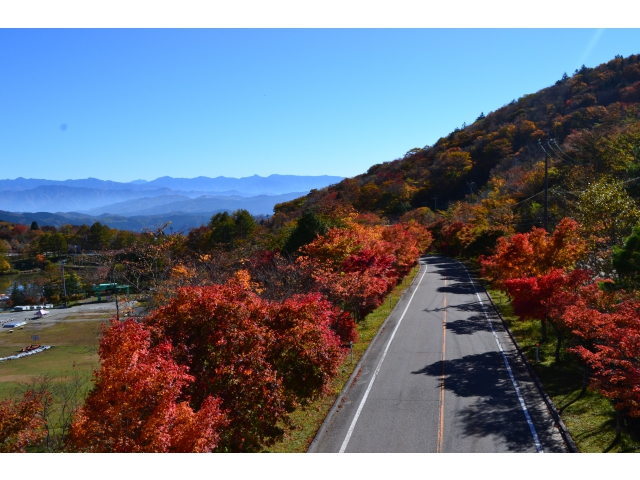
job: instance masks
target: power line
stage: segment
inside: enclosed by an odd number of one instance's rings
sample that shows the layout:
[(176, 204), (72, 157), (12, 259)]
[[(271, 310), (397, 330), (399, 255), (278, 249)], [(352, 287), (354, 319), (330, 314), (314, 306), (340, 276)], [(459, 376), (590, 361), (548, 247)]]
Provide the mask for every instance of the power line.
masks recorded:
[(538, 143), (539, 145), (545, 153), (546, 154), (550, 156), (551, 156), (544, 147), (540, 139), (539, 141), (538, 139)]
[(579, 163), (574, 159), (567, 155), (558, 144), (556, 140), (557, 139), (551, 139), (550, 142), (552, 142), (561, 153), (567, 158), (572, 161)]
[(523, 200), (512, 205), (510, 206), (513, 207), (514, 207), (531, 199), (545, 192), (544, 191), (544, 190), (541, 191)]
[[(566, 162), (573, 165), (582, 165), (582, 164), (575, 161), (569, 157), (565, 155), (566, 159), (561, 157), (556, 159), (561, 162)], [(557, 151), (553, 148), (551, 143), (547, 142), (549, 149), (558, 155)], [(558, 151), (560, 152), (559, 155), (563, 155), (562, 151)]]

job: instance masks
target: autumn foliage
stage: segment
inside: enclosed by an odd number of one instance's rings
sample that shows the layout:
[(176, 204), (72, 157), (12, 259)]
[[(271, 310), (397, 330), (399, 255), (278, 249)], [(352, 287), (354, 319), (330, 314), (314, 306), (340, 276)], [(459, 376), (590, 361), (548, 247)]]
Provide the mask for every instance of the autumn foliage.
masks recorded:
[(346, 229), (333, 228), (303, 248), (303, 253), (309, 257), (314, 265), (313, 274), (317, 289), (326, 295), (328, 299), (350, 313), (357, 322), (379, 306), (387, 294), (396, 284), (399, 278), (404, 277), (416, 263), (420, 253), (428, 249), (432, 241), (432, 236), (424, 227), (414, 221), (390, 226), (365, 226), (354, 222)]
[(203, 403), (211, 394), (219, 399), (229, 421), (229, 426), (222, 431), (219, 450), (238, 451), (251, 451), (280, 437), (283, 432), (280, 423), (286, 422), (288, 414), (295, 406), (323, 393), (345, 354), (337, 330), (341, 327), (342, 313), (318, 294), (298, 295), (281, 302), (264, 300), (250, 290), (247, 283), (235, 279), (224, 285), (181, 288), (169, 303), (153, 312), (146, 321), (158, 341), (168, 341), (173, 345), (172, 356), (178, 364), (187, 367), (195, 381), (186, 387), (193, 408), (202, 408)]
[(495, 253), (490, 256), (480, 256), (479, 261), (482, 268), (482, 274), (497, 286), (503, 288), (506, 280), (513, 278), (531, 277), (544, 274), (555, 268), (557, 269), (572, 268), (580, 257), (585, 253), (587, 246), (586, 241), (580, 236), (578, 223), (573, 219), (565, 218), (557, 226), (551, 236), (544, 229), (534, 228), (528, 233), (515, 234), (509, 238), (501, 237), (498, 241)]
[(509, 279), (504, 282), (508, 294), (513, 297), (512, 304), (515, 314), (522, 318), (533, 318), (541, 321), (542, 329), (542, 341), (547, 341), (546, 327), (547, 323), (551, 324), (556, 334), (557, 339), (556, 360), (559, 360), (559, 355), (561, 343), (565, 336), (566, 330), (563, 319), (566, 308), (576, 303), (582, 292), (581, 288), (591, 282), (593, 276), (589, 271), (577, 269), (569, 273), (562, 269), (552, 269), (546, 275)]
[(208, 396), (200, 403), (197, 413), (189, 406), (188, 398), (183, 397), (183, 389), (195, 379), (187, 373), (187, 367), (177, 364), (172, 357), (172, 346), (165, 341), (151, 347), (149, 329), (131, 320), (121, 323), (113, 320), (109, 328), (105, 327), (99, 350), (102, 363), (101, 369), (95, 373), (95, 387), (90, 393), (84, 405), (77, 414), (71, 429), (69, 444), (74, 450), (92, 452), (210, 452), (218, 443), (220, 427), (227, 424), (218, 399)]
[(634, 417), (640, 417), (640, 302), (635, 299), (629, 299), (611, 307), (606, 311), (590, 306), (585, 300), (567, 308), (565, 323), (582, 342), (569, 350), (578, 355), (591, 371), (591, 386), (613, 401), (616, 410)]
[(45, 434), (45, 421), (41, 414), (44, 403), (51, 401), (47, 392), (39, 393), (29, 389), (19, 401), (6, 400), (0, 401), (0, 453), (23, 452), (28, 445), (34, 444), (42, 440)]

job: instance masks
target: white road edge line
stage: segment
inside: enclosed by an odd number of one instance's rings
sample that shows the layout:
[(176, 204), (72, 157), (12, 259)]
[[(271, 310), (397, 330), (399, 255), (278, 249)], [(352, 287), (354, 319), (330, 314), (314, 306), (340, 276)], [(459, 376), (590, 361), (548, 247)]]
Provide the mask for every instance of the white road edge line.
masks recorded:
[(465, 265), (458, 261), (462, 265), (466, 272), (474, 289), (475, 294), (479, 302), (482, 306), (483, 312), (492, 332), (499, 349), (501, 353), (509, 375), (525, 416), (535, 444), (538, 453), (544, 453), (541, 445), (534, 425), (531, 419), (527, 408), (511, 369), (508, 360), (486, 311), (485, 306), (480, 297), (474, 282)]
[(363, 397), (356, 412), (353, 420), (350, 426), (346, 436), (338, 453), (344, 453), (354, 430), (356, 424), (375, 380), (383, 362), (390, 345), (410, 305), (412, 300), (420, 285), (423, 278), (427, 271), (427, 264), (420, 264), (425, 266), (424, 271), (401, 316), (386, 346), (382, 356), (371, 379)]

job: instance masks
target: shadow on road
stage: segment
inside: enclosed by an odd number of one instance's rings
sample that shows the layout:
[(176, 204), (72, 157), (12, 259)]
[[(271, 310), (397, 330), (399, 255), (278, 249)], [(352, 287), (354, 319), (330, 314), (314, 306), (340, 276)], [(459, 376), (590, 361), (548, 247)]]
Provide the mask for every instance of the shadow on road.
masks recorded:
[(470, 335), (479, 332), (491, 332), (491, 328), (483, 316), (472, 316), (467, 319), (463, 319), (447, 322), (446, 327), (447, 330), (458, 335)]
[[(454, 421), (462, 436), (484, 438), (491, 436), (501, 439), (509, 450), (519, 452), (530, 451), (533, 443), (532, 437), (510, 380), (505, 370), (504, 362), (499, 352), (488, 352), (480, 354), (470, 355), (457, 359), (444, 361), (444, 388), (459, 397), (466, 397), (468, 404), (458, 412)], [(441, 377), (443, 372), (443, 362), (439, 361), (411, 373), (417, 375)]]

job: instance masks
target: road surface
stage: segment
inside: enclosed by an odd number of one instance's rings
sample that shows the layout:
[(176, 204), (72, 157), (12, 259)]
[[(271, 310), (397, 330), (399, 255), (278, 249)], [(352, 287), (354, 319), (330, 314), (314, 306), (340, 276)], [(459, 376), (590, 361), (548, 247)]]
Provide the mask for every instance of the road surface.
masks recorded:
[(420, 271), (384, 325), (362, 360), (354, 381), (344, 389), (308, 451), (313, 452), (563, 452), (568, 451), (541, 396), (485, 293), (472, 282), (465, 268), (458, 261), (444, 257), (431, 256), (422, 258)]
[[(88, 303), (66, 308), (60, 308), (46, 309), (50, 312), (41, 319), (35, 317), (36, 310), (20, 312), (8, 311), (0, 312), (0, 323), (5, 323), (11, 321), (20, 321), (25, 320), (31, 323), (38, 323), (44, 325), (62, 322), (94, 321), (104, 321), (106, 314), (115, 315), (116, 309), (115, 302), (105, 302), (103, 303)], [(120, 302), (120, 311), (129, 305), (135, 309), (140, 310), (137, 306), (137, 302)]]

